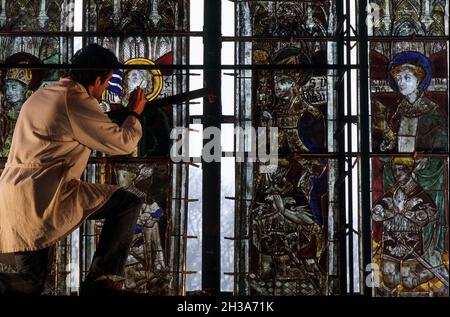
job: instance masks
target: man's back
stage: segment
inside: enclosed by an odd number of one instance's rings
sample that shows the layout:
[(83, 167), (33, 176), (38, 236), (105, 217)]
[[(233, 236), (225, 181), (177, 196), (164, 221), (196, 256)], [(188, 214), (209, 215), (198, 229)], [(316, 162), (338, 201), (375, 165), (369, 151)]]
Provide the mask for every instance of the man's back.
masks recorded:
[(131, 116), (119, 127), (102, 112), (96, 99), (90, 96), (82, 85), (66, 77), (54, 85), (42, 89), (33, 94), (24, 104), (16, 125), (11, 149), (6, 166), (0, 178), (0, 253), (42, 249), (53, 244), (75, 228), (81, 221), (94, 212), (117, 190), (118, 186), (85, 183), (80, 180), (89, 158), (92, 149), (112, 154), (130, 154), (136, 146), (142, 134), (141, 124)]
[(63, 159), (70, 150), (64, 148), (73, 138), (70, 123), (66, 109), (66, 99), (68, 91), (76, 89), (76, 83), (67, 79), (64, 79), (54, 84), (41, 89), (36, 92), (24, 103), (17, 122), (13, 137), (13, 144), (8, 159), (8, 163), (13, 164), (48, 164)]

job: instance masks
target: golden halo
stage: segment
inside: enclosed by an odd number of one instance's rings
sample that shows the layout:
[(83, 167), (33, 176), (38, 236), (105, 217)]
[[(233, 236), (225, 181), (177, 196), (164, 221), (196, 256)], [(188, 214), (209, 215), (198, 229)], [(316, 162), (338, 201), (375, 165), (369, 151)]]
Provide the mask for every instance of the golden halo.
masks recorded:
[[(162, 89), (162, 75), (160, 70), (158, 69), (148, 69), (149, 72), (150, 71), (153, 76), (153, 90), (145, 96), (148, 101), (150, 101), (154, 99), (158, 96)], [(156, 64), (152, 61), (148, 59), (144, 58), (135, 58), (127, 60), (124, 64), (125, 65), (154, 65)], [(126, 73), (131, 69), (125, 69), (123, 78), (125, 79)], [(147, 69), (138, 69), (141, 70), (147, 70)]]

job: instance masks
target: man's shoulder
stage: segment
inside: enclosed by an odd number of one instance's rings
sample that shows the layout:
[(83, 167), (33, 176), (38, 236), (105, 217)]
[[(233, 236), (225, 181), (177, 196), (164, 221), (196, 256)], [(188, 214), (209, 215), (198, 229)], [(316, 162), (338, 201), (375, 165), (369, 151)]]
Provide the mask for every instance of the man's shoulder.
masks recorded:
[(50, 82), (46, 82), (45, 86), (42, 86), (29, 97), (37, 96), (48, 95), (47, 96), (55, 93), (59, 93), (64, 91), (68, 89), (69, 88), (66, 84), (65, 86), (61, 81), (54, 81)]
[(47, 92), (54, 91), (68, 91), (81, 93), (85, 93), (87, 94), (86, 90), (82, 85), (75, 81), (69, 78), (65, 77), (59, 79), (58, 81), (48, 82), (46, 86), (41, 88), (37, 91)]
[(61, 81), (56, 81), (51, 83), (50, 83), (44, 87), (42, 87), (33, 93), (23, 104), (20, 113), (27, 113), (27, 115), (36, 116), (36, 109), (39, 108), (41, 112), (47, 110), (54, 109), (51, 111), (58, 111), (59, 107), (54, 106), (63, 103), (66, 98), (65, 96), (70, 88), (62, 84)]

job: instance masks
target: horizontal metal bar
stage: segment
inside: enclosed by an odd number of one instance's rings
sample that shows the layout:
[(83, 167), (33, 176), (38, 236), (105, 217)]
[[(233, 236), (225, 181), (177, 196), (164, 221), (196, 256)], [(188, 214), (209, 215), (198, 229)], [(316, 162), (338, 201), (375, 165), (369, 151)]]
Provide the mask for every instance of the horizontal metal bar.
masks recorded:
[[(85, 237), (96, 237), (100, 235), (98, 234), (83, 234), (80, 236)], [(91, 219), (86, 219), (89, 221), (95, 221), (97, 220)]]
[[(86, 37), (90, 38), (95, 37), (99, 38), (104, 37), (161, 37), (165, 36), (180, 37), (204, 37), (203, 31), (184, 31), (148, 32), (110, 31), (47, 31), (0, 31), (0, 37)], [(337, 32), (332, 36), (313, 36), (309, 35), (301, 36), (273, 36), (269, 35), (253, 36), (221, 36), (222, 41), (227, 42), (260, 41), (301, 42), (338, 41), (341, 35)], [(412, 35), (410, 36), (368, 36), (368, 41), (421, 41), (425, 42), (444, 41), (448, 41), (448, 36), (430, 36)], [(359, 36), (346, 36), (345, 40), (359, 42)]]
[[(300, 42), (319, 42), (323, 41), (330, 42), (334, 42), (339, 40), (340, 34), (336, 33), (336, 35), (330, 36), (273, 36), (269, 35), (253, 36), (223, 36), (221, 41), (228, 42), (257, 42), (259, 41), (264, 42), (268, 41), (275, 42), (287, 42), (291, 43)], [(421, 36), (414, 35), (410, 36), (368, 36), (369, 43), (370, 41), (383, 42), (388, 42), (417, 41), (431, 42), (440, 41), (448, 41), (448, 36)], [(359, 36), (346, 36), (344, 40), (354, 42), (359, 42)]]
[[(202, 74), (196, 73), (190, 73), (176, 72), (178, 73), (174, 73), (173, 76), (199, 76)], [(156, 74), (153, 76), (159, 76), (163, 77), (163, 75), (156, 75)]]
[(254, 200), (245, 198), (240, 198), (225, 196), (225, 199), (233, 200), (242, 201), (250, 201), (250, 202)]
[(110, 66), (106, 65), (101, 67), (89, 67), (81, 66), (73, 64), (67, 64), (63, 63), (59, 64), (41, 64), (31, 63), (27, 64), (19, 63), (0, 63), (0, 68), (16, 68), (39, 69), (65, 69), (88, 70), (106, 70), (119, 68), (122, 69), (170, 69), (168, 70), (177, 69), (202, 69), (202, 65), (165, 64), (152, 65), (134, 64), (127, 64), (129, 65), (121, 64), (118, 68), (116, 64)]
[(379, 42), (380, 41), (384, 42), (389, 41), (399, 42), (408, 41), (431, 42), (440, 41), (444, 41), (444, 42), (449, 40), (448, 36), (438, 36), (413, 35), (409, 36), (368, 36), (368, 42), (375, 41)]
[[(104, 158), (90, 157), (87, 164), (105, 164), (103, 165), (110, 164), (123, 163), (136, 164), (149, 163), (147, 164), (157, 163), (159, 164), (164, 163), (172, 165), (173, 164), (180, 164), (177, 162), (173, 162), (171, 159), (162, 157), (148, 157), (144, 158), (130, 157), (110, 157)], [(0, 163), (6, 163), (8, 157), (0, 157)], [(185, 162), (180, 162), (183, 163)]]
[[(197, 271), (164, 271), (167, 275), (167, 273), (174, 274), (196, 274), (199, 272)], [(158, 272), (158, 274), (162, 273), (164, 272)]]
[(32, 37), (161, 37), (165, 36), (182, 37), (201, 37), (204, 35), (202, 31), (176, 31), (154, 32), (141, 32), (119, 31), (0, 31), (0, 36), (7, 37), (25, 37), (23, 36)]
[(185, 198), (173, 197), (172, 200), (178, 200), (188, 202), (197, 202), (200, 200), (198, 199), (193, 199)]
[(190, 239), (198, 239), (198, 237), (196, 236), (191, 235), (177, 234), (171, 234), (172, 237), (184, 237)]
[[(236, 117), (231, 115), (221, 115), (219, 118), (222, 124), (223, 123), (234, 123), (234, 124), (238, 123)], [(191, 122), (192, 124), (192, 120), (204, 119), (204, 116), (202, 115), (190, 115)], [(199, 122), (194, 122), (197, 123)]]
[[(112, 157), (108, 158), (90, 158), (88, 163), (91, 164), (123, 163), (146, 163), (150, 164), (155, 163), (182, 164), (187, 164), (200, 167), (194, 163), (201, 163), (201, 157), (196, 156), (192, 156), (188, 162), (180, 161), (182, 162), (174, 162), (167, 158), (137, 158), (133, 157), (127, 158), (116, 158)], [(422, 157), (449, 158), (449, 152), (445, 152), (443, 153), (370, 153), (369, 157), (408, 157), (412, 156), (417, 157)], [(303, 157), (310, 158), (326, 158), (333, 159), (338, 157), (338, 152), (313, 153), (311, 152), (297, 152), (290, 154), (295, 158), (299, 158)], [(360, 152), (345, 152), (342, 154), (356, 158), (360, 158)], [(8, 157), (0, 157), (0, 163), (6, 163)], [(285, 158), (282, 156), (277, 157), (280, 159)], [(247, 163), (245, 162), (235, 162), (238, 163)], [(236, 154), (233, 152), (226, 152), (231, 153)]]
[(164, 98), (160, 98), (147, 102), (146, 107), (153, 107), (164, 106), (170, 104), (174, 104), (184, 102), (190, 100), (199, 98), (203, 97), (207, 95), (207, 90), (206, 88), (202, 88), (200, 89), (194, 90), (181, 93), (176, 95), (170, 96)]
[(370, 153), (369, 154), (370, 157), (412, 157), (410, 156), (419, 157), (439, 157), (446, 158), (450, 157), (448, 152), (436, 153), (422, 153), (424, 152), (418, 153), (419, 152), (413, 153), (407, 153), (403, 152), (393, 153), (372, 153), (374, 152)]
[(66, 69), (89, 70), (105, 70), (121, 68), (122, 69), (150, 69), (173, 70), (199, 69), (209, 71), (222, 69), (235, 70), (275, 70), (310, 69), (314, 70), (321, 69), (358, 69), (362, 66), (358, 64), (297, 64), (263, 64), (259, 65), (255, 64), (239, 64), (219, 65), (212, 67), (201, 65), (173, 64), (144, 65), (134, 64), (125, 65), (121, 64), (118, 68), (116, 65), (97, 67), (87, 67), (70, 64), (39, 64), (33, 63), (27, 64), (24, 68), (24, 64), (14, 63), (0, 63), (0, 69), (20, 68), (35, 69)]
[(197, 168), (200, 168), (200, 165), (192, 163), (193, 162), (188, 162), (188, 164)]
[[(323, 158), (337, 158), (339, 154), (338, 152), (326, 152), (320, 153), (314, 152), (316, 153), (308, 152), (295, 152), (293, 153), (292, 154), (293, 158), (309, 157), (316, 158), (316, 157)], [(281, 156), (277, 157), (279, 158), (279, 159), (284, 157)]]
[(250, 239), (249, 236), (244, 236), (242, 237), (224, 237), (224, 239), (229, 240), (246, 240)]
[(152, 163), (161, 163), (174, 164), (170, 158), (162, 157), (148, 157), (144, 158), (130, 157), (102, 157), (104, 158), (90, 157), (88, 163), (91, 164), (106, 164), (123, 163), (138, 164), (147, 163), (151, 164)]
[(286, 0), (228, 0), (228, 1), (236, 3), (255, 2), (273, 2), (292, 3), (292, 2), (299, 3), (309, 3), (316, 6), (323, 6), (324, 4), (324, 0), (320, 1), (322, 0)]
[(337, 41), (337, 36), (272, 36), (269, 35), (265, 36), (222, 36), (222, 41), (227, 42), (233, 42), (262, 41), (288, 42), (292, 43), (297, 42), (309, 42), (332, 41)]

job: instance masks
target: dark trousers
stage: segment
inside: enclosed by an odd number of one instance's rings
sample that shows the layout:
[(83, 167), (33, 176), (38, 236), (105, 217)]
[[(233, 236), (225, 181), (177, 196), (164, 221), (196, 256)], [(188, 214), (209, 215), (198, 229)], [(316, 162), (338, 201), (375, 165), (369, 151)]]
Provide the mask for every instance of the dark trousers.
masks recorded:
[[(142, 201), (135, 195), (122, 189), (118, 189), (104, 205), (104, 206), (87, 219), (105, 219), (99, 241), (91, 265), (87, 278), (94, 278), (97, 276), (106, 274), (119, 275), (123, 275), (125, 263), (129, 252), (136, 224), (142, 204)], [(0, 295), (7, 294), (16, 295), (20, 294), (29, 295), (39, 295), (43, 290), (47, 276), (51, 269), (54, 246), (36, 251), (17, 252), (14, 254), (17, 268), (17, 273), (0, 273)]]

